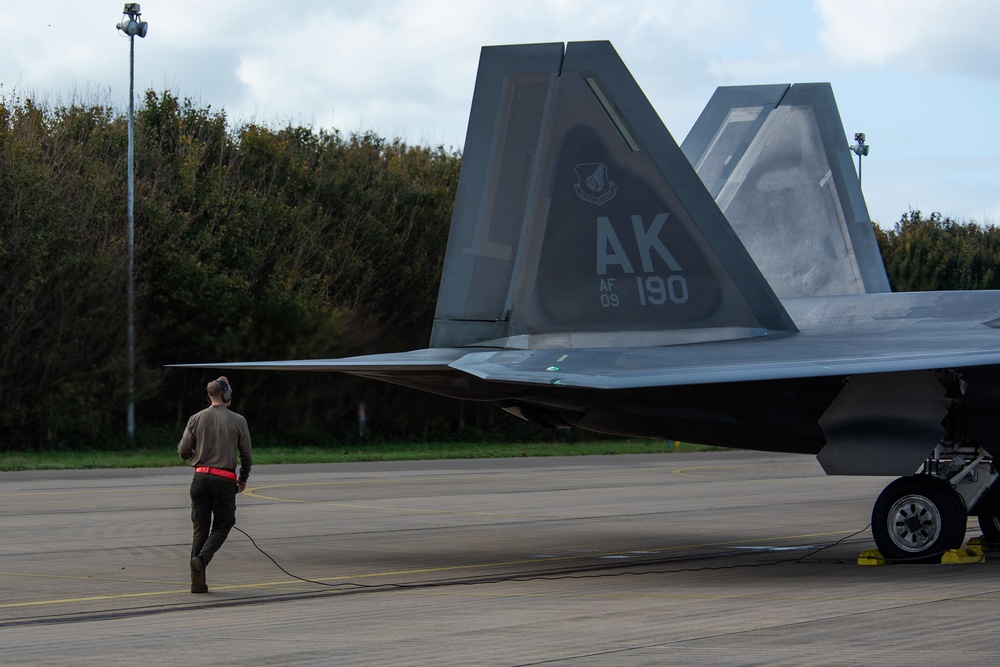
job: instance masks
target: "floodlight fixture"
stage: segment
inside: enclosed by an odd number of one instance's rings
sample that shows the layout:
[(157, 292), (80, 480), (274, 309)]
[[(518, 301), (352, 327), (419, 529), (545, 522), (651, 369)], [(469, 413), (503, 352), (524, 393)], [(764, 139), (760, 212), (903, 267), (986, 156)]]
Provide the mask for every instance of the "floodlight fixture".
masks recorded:
[(855, 138), (856, 144), (850, 146), (851, 150), (856, 153), (859, 157), (868, 155), (870, 146), (865, 143), (866, 136), (865, 133), (859, 132), (855, 134)]
[(122, 20), (116, 26), (120, 31), (131, 38), (137, 36), (143, 38), (147, 35), (148, 29), (148, 23), (140, 20), (141, 15), (139, 3), (125, 3), (124, 7)]
[(855, 140), (857, 143), (850, 146), (850, 148), (854, 153), (858, 155), (858, 166), (859, 186), (861, 185), (862, 169), (861, 165), (862, 157), (869, 155), (869, 145), (865, 143), (866, 135), (862, 132), (857, 132), (855, 135)]

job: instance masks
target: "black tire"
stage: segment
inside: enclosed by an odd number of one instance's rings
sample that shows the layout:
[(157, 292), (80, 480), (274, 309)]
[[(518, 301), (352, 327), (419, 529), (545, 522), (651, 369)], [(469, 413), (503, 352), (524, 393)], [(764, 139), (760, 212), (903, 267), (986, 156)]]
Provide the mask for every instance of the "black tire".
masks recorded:
[(986, 515), (980, 514), (977, 518), (980, 527), (982, 531), (985, 542), (992, 546), (1000, 546), (1000, 515)]
[(872, 532), (876, 545), (886, 559), (900, 562), (923, 563), (939, 562), (944, 551), (961, 547), (964, 540), (968, 515), (963, 499), (946, 481), (927, 475), (917, 475), (897, 479), (885, 488), (875, 503), (872, 514)]

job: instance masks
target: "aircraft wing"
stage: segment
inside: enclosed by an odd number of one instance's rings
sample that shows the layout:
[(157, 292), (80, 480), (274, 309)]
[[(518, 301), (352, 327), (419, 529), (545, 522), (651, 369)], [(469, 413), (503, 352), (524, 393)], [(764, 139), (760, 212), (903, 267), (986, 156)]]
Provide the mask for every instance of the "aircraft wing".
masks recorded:
[[(991, 291), (959, 293), (910, 293), (791, 299), (785, 302), (803, 328), (797, 334), (692, 344), (643, 347), (563, 347), (546, 349), (440, 348), (335, 359), (246, 362), (188, 365), (214, 368), (338, 372), (386, 380), (419, 387), (421, 377), (466, 374), (488, 383), (600, 389), (629, 389), (837, 376), (1000, 365), (1000, 332), (995, 321), (1000, 314), (1000, 293)], [(475, 387), (463, 387), (460, 396), (477, 399)], [(496, 386), (487, 392), (491, 399), (499, 395)]]
[(1000, 365), (1000, 340), (989, 349), (952, 350), (942, 351), (939, 340), (910, 340), (901, 349), (896, 341), (879, 342), (868, 337), (813, 338), (807, 341), (805, 336), (774, 345), (767, 341), (751, 342), (745, 341), (704, 344), (687, 349), (683, 347), (667, 347), (644, 350), (640, 355), (633, 349), (572, 350), (568, 354), (544, 350), (530, 351), (498, 351), (470, 353), (450, 364), (451, 368), (466, 372), (487, 381), (613, 390), (790, 379), (937, 369)]
[[(871, 336), (799, 336), (792, 340), (726, 341), (688, 346), (670, 346), (637, 350), (633, 348), (581, 348), (569, 350), (508, 350), (430, 349), (401, 353), (327, 359), (188, 364), (180, 366), (220, 369), (337, 372), (392, 381), (394, 377), (414, 381), (420, 375), (465, 373), (490, 383), (501, 383), (599, 389), (628, 389), (758, 381), (893, 372), (1000, 365), (1000, 332), (991, 331), (989, 336), (970, 337), (977, 342), (968, 349), (942, 349), (941, 339), (923, 336), (886, 340)], [(476, 399), (472, 390), (462, 396)]]
[(873, 533), (881, 550), (894, 558), (925, 559), (960, 545), (969, 512), (1000, 542), (1000, 469), (988, 454), (1000, 450), (1000, 292), (891, 293), (829, 84), (759, 86), (719, 89), (681, 151), (609, 42), (573, 42), (483, 47), (429, 349), (340, 359), (194, 364), (189, 366), (257, 370), (336, 371), (459, 398), (493, 402), (514, 415), (554, 428), (574, 426), (605, 434), (676, 439), (719, 446), (814, 454), (829, 474), (907, 475), (885, 489), (873, 512)]
[(789, 298), (783, 302), (800, 329), (799, 333), (706, 343), (606, 349), (562, 347), (557, 349), (482, 351), (463, 356), (449, 365), (488, 381), (609, 389), (626, 389), (749, 382), (801, 378), (836, 377), (1000, 365), (1000, 291), (874, 294)]
[(400, 353), (389, 353), (330, 359), (289, 360), (183, 364), (171, 365), (175, 367), (232, 369), (241, 370), (274, 370), (343, 372), (351, 374), (384, 373), (400, 372), (404, 373), (442, 371), (447, 370), (452, 363), (468, 353), (468, 350), (458, 349), (435, 348), (418, 350)]

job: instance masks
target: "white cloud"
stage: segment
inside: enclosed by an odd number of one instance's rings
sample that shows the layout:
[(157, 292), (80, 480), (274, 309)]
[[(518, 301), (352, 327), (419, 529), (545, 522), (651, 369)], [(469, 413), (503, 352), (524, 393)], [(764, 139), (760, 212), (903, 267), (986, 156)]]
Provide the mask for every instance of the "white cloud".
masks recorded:
[(816, 7), (825, 25), (818, 36), (828, 54), (848, 65), (890, 66), (938, 73), (973, 72), (986, 77), (1000, 77), (996, 64), (1000, 55), (997, 35), (1000, 30), (1000, 11), (995, 3), (978, 0), (815, 0)]
[[(300, 124), (347, 132), (368, 131), (417, 143), (462, 147), (481, 45), (610, 39), (675, 138), (682, 139), (717, 86), (806, 81), (832, 81), (848, 133), (865, 130), (874, 149), (864, 165), (869, 207), (892, 222), (918, 192), (926, 208), (971, 217), (997, 211), (996, 168), (977, 167), (960, 178), (942, 166), (942, 154), (968, 165), (1000, 155), (990, 113), (999, 105), (1000, 13), (992, 0), (667, 0), (508, 0), (501, 3), (455, 0), (339, 0), (335, 3), (291, 3), (280, 0), (143, 0), (143, 17), (150, 25), (148, 38), (136, 41), (136, 90), (166, 90), (216, 110), (224, 108), (233, 123)], [(78, 0), (49, 0), (42, 11), (30, 3), (0, 0), (0, 97), (14, 93), (55, 104), (81, 100), (123, 106), (127, 103), (128, 41), (115, 30), (121, 4), (100, 10)], [(928, 181), (886, 162), (893, 159), (914, 161)]]
[[(308, 9), (294, 22), (286, 11), (257, 12), (255, 28), (234, 28), (243, 35), (231, 45), (240, 60), (234, 74), (242, 89), (240, 97), (227, 104), (255, 108), (270, 106), (273, 114), (325, 126), (353, 132), (367, 125), (388, 133), (391, 127), (412, 142), (423, 140), (461, 146), (481, 45), (612, 38), (632, 67), (645, 71), (643, 86), (676, 96), (694, 80), (704, 81), (708, 63), (696, 55), (708, 44), (724, 42), (741, 31), (744, 0), (713, 0), (695, 5), (677, 0), (662, 3), (589, 1), (581, 2), (517, 0), (505, 3), (460, 3), (437, 0), (418, 2), (382, 0), (375, 11), (359, 12), (356, 6)], [(703, 104), (708, 92), (699, 90), (696, 98)]]

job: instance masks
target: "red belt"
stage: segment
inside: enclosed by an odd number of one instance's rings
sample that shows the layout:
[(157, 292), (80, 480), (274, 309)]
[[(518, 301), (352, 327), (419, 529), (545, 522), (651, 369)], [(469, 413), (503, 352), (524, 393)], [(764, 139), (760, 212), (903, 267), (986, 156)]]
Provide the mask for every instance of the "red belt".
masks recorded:
[(215, 475), (227, 478), (235, 481), (238, 479), (236, 473), (228, 470), (205, 466), (195, 467), (195, 473), (203, 473)]

